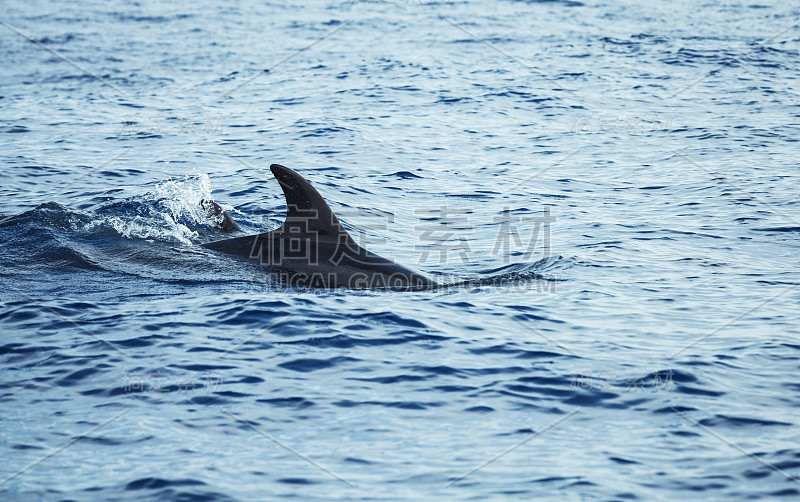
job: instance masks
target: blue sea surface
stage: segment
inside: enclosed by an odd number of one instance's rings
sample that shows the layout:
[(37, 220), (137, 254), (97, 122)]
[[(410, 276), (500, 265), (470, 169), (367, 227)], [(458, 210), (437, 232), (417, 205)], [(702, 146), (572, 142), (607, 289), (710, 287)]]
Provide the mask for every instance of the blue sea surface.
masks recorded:
[[(561, 500), (800, 500), (800, 95), (800, 4), (793, 2), (474, 1), (136, 2), (5, 0), (0, 11), (0, 437), (0, 497), (4, 500)], [(474, 282), (422, 292), (300, 288), (277, 284), (259, 263), (204, 249), (200, 244), (228, 237), (199, 204), (210, 197), (230, 212), (246, 236), (276, 228), (284, 221), (285, 199), (268, 166), (276, 162), (308, 178), (363, 247), (448, 283)]]

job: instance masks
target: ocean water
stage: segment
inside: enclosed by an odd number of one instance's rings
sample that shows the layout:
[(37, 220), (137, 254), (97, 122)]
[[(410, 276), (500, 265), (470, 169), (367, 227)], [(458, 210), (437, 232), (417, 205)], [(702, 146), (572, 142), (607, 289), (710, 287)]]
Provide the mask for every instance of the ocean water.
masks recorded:
[[(800, 496), (800, 308), (799, 100), (800, 5), (795, 2), (470, 1), (460, 2), (58, 2), (9, 0), (0, 8), (0, 302), (0, 496), (5, 500), (797, 500)], [(268, 167), (273, 162), (293, 168), (316, 186), (362, 246), (449, 282), (486, 277), (493, 284), (413, 292), (306, 289), (276, 285), (259, 265), (206, 250), (198, 245), (225, 237), (198, 205), (210, 197), (230, 211), (245, 233), (259, 233), (281, 225), (286, 202)]]

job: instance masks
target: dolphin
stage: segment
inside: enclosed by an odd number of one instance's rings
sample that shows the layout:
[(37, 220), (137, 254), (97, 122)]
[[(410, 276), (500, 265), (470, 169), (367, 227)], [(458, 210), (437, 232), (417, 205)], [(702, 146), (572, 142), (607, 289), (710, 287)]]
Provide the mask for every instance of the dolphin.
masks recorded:
[[(423, 273), (400, 265), (391, 260), (379, 256), (359, 246), (346, 231), (323, 198), (302, 176), (282, 165), (273, 164), (269, 167), (283, 190), (286, 199), (287, 213), (283, 226), (270, 232), (222, 240), (204, 244), (205, 248), (254, 260), (269, 268), (281, 282), (295, 286), (329, 288), (372, 289), (428, 289), (440, 286), (435, 280)], [(238, 230), (230, 216), (223, 212), (223, 230)], [(211, 212), (218, 214), (219, 206), (213, 204)]]

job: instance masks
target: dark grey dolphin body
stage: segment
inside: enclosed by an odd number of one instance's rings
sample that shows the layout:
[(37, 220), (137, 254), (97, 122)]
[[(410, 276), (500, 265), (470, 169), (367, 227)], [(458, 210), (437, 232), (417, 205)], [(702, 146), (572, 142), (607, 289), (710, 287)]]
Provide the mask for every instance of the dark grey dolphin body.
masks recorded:
[(204, 244), (206, 248), (255, 260), (270, 268), (280, 281), (292, 285), (311, 287), (367, 289), (425, 289), (439, 286), (434, 280), (420, 272), (409, 269), (377, 255), (359, 246), (346, 231), (323, 198), (303, 177), (284, 166), (273, 164), (270, 168), (283, 189), (287, 206), (287, 215), (284, 223), (280, 228), (266, 233), (223, 240)]

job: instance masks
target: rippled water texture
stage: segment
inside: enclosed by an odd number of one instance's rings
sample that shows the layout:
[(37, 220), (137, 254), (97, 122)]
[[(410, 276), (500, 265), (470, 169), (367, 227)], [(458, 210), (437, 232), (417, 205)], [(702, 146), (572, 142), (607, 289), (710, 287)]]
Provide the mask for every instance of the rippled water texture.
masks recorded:
[[(0, 197), (0, 365), (0, 496), (5, 500), (755, 500), (800, 499), (800, 332), (798, 328), (800, 209), (798, 160), (800, 9), (796, 2), (745, 3), (544, 1), (454, 2), (304, 2), (293, 5), (247, 2), (11, 2), (0, 8)], [(225, 237), (198, 203), (210, 197), (229, 211), (247, 234), (280, 226), (286, 202), (267, 166), (284, 164), (306, 176), (365, 248), (443, 279), (491, 279), (487, 285), (408, 292), (297, 289), (274, 283), (259, 265), (198, 246)]]

